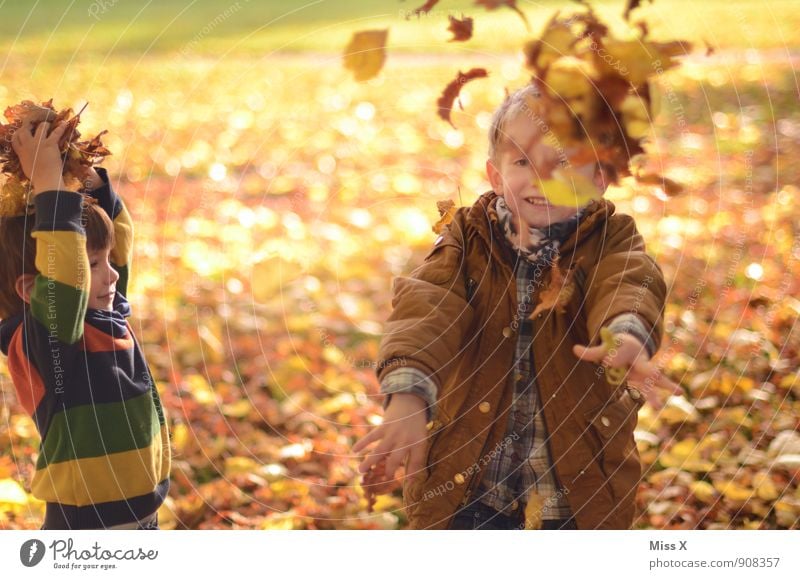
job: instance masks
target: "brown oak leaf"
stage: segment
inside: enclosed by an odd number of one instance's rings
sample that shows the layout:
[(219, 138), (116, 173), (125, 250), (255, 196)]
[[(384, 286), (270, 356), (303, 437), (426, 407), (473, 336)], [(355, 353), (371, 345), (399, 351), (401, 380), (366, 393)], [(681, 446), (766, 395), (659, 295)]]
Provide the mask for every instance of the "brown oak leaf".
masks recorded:
[(574, 279), (574, 274), (576, 269), (582, 258), (580, 258), (564, 273), (557, 262), (553, 263), (550, 281), (547, 287), (539, 295), (540, 301), (529, 317), (532, 319), (547, 310), (553, 310), (559, 313), (565, 313), (565, 307), (573, 297), (576, 289), (576, 283)]
[(466, 83), (478, 78), (483, 78), (488, 77), (488, 72), (483, 68), (474, 68), (465, 73), (459, 71), (457, 77), (447, 85), (437, 102), (438, 108), (438, 113), (441, 118), (454, 126), (451, 119), (451, 114), (454, 102), (458, 97), (462, 88)]

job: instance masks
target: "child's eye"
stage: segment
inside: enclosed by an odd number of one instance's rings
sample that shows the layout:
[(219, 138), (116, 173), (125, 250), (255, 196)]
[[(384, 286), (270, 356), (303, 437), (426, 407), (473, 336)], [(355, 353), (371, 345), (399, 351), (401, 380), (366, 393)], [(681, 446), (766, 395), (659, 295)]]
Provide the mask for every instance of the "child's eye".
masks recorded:
[(514, 165), (519, 166), (527, 166), (528, 164), (528, 159), (525, 158), (521, 158), (514, 161)]

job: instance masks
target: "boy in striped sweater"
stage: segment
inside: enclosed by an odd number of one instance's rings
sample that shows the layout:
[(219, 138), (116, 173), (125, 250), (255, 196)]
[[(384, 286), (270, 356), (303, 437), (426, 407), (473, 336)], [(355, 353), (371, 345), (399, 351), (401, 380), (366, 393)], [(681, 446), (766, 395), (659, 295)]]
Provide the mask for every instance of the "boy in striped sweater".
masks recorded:
[(42, 438), (31, 488), (33, 495), (47, 503), (43, 529), (157, 528), (157, 512), (169, 488), (170, 457), (169, 437), (158, 393), (142, 352), (127, 321), (131, 309), (125, 298), (132, 247), (132, 221), (120, 198), (111, 189), (105, 170), (93, 171), (86, 185), (87, 194), (65, 190), (58, 142), (66, 129), (63, 123), (50, 130), (50, 123), (42, 122), (33, 135), (29, 123), (17, 130), (11, 143), (32, 186), (35, 214), (0, 219), (0, 318), (0, 348), (8, 358), (8, 366), (20, 404), (33, 417)]

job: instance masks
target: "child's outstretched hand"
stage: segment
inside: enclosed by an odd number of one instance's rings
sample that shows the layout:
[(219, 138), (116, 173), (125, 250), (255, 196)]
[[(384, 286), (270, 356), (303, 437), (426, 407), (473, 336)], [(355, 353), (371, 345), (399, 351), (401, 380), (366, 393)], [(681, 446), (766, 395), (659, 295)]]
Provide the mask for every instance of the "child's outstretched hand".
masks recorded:
[(589, 347), (578, 345), (574, 346), (573, 353), (581, 360), (602, 364), (609, 374), (610, 382), (618, 379), (620, 384), (623, 378), (627, 378), (629, 384), (641, 390), (648, 402), (655, 408), (660, 408), (663, 404), (660, 397), (656, 392), (656, 388), (674, 394), (682, 393), (681, 388), (667, 378), (650, 362), (650, 358), (643, 344), (636, 338), (629, 334), (611, 334), (607, 328), (603, 328), (601, 334), (604, 343), (594, 347)]
[(425, 467), (425, 453), (427, 434), (425, 404), (423, 399), (413, 394), (401, 394), (392, 394), (392, 399), (385, 411), (383, 422), (354, 445), (353, 452), (358, 454), (374, 443), (379, 443), (370, 450), (359, 465), (359, 470), (364, 476), (364, 484), (368, 497), (389, 492), (396, 487), (395, 474), (400, 466), (405, 466), (405, 476), (414, 476), (420, 474)]
[(63, 163), (59, 147), (59, 141), (67, 126), (65, 122), (60, 123), (50, 132), (50, 122), (42, 122), (37, 126), (36, 131), (32, 134), (30, 121), (23, 121), (22, 125), (15, 132), (11, 142), (13, 148), (19, 158), (22, 169), (31, 182), (34, 196), (44, 191), (61, 189), (65, 186), (62, 179)]

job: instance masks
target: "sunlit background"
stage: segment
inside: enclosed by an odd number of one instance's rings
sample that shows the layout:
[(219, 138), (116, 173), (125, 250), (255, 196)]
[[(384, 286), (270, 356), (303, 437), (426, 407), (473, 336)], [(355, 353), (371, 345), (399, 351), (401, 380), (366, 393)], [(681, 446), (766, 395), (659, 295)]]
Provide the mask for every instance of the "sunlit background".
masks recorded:
[[(169, 415), (174, 447), (173, 487), (160, 515), (162, 528), (403, 528), (400, 494), (380, 498), (374, 512), (368, 514), (350, 451), (353, 442), (381, 419), (374, 364), (383, 321), (390, 311), (391, 277), (410, 271), (435, 239), (436, 200), (468, 205), (489, 188), (484, 172), (489, 117), (506, 92), (528, 81), (520, 49), (566, 1), (517, 2), (531, 28), (510, 8), (489, 12), (466, 0), (442, 1), (428, 16), (408, 18), (416, 2), (387, 0), (247, 1), (0, 1), (0, 106), (53, 97), (56, 108), (86, 108), (80, 127), (87, 136), (107, 128), (106, 144), (114, 154), (105, 164), (138, 225), (131, 293), (134, 329), (143, 345)], [(657, 39), (686, 38), (696, 46), (681, 68), (658, 79), (662, 110), (654, 122), (651, 154), (664, 174), (686, 185), (685, 194), (669, 199), (661, 189), (625, 183), (607, 193), (619, 210), (633, 215), (669, 282), (666, 334), (660, 362), (687, 391), (659, 413), (643, 410), (636, 436), (646, 471), (635, 526), (654, 528), (799, 528), (800, 380), (798, 376), (800, 243), (798, 212), (800, 133), (797, 73), (800, 14), (791, 0), (658, 0), (640, 9)], [(38, 444), (35, 426), (18, 405), (2, 361), (0, 367), (0, 528), (39, 528), (44, 506), (27, 493)], [(386, 65), (377, 78), (358, 84), (342, 66), (342, 49), (356, 30), (389, 27)], [(451, 126), (436, 117), (436, 99), (456, 71), (485, 66), (490, 77), (467, 85)], [(474, 16), (475, 36), (469, 43), (448, 43), (447, 14)], [(601, 16), (621, 26), (622, 0), (594, 2)]]

